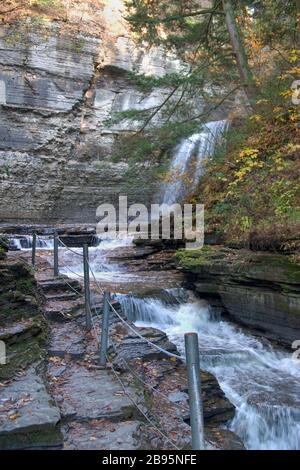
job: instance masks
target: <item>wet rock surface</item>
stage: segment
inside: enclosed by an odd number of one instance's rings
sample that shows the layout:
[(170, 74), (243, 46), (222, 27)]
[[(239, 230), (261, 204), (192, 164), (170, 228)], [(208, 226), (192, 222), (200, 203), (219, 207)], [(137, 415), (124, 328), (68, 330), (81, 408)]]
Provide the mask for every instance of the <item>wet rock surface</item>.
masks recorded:
[(74, 322), (62, 323), (51, 323), (50, 326), (48, 353), (51, 356), (81, 358), (85, 355), (85, 336), (82, 328)]
[[(106, 370), (93, 370), (79, 364), (72, 364), (67, 366), (65, 371), (61, 374), (57, 380), (56, 366), (50, 363), (49, 374), (50, 385), (54, 385), (52, 389), (55, 398), (60, 407), (63, 419), (89, 420), (94, 419), (109, 418), (113, 420), (121, 420), (132, 416), (135, 412), (135, 407), (125, 394), (111, 372)], [(128, 392), (137, 402), (138, 398), (135, 390), (130, 387)], [(55, 381), (52, 380), (52, 373), (54, 373)]]
[[(109, 362), (105, 368), (99, 366), (99, 339), (101, 335), (101, 313), (102, 299), (98, 290), (92, 290), (92, 299), (99, 305), (98, 314), (94, 319), (92, 332), (86, 331), (84, 305), (80, 284), (63, 285), (64, 278), (55, 279), (49, 261), (49, 253), (39, 251), (37, 257), (35, 278), (41, 293), (42, 307), (49, 323), (48, 359), (32, 372), (27, 369), (21, 377), (32, 391), (32, 397), (23, 397), (17, 385), (19, 377), (4, 383), (4, 394), (2, 403), (7, 406), (10, 390), (15, 391), (21, 404), (14, 400), (0, 425), (3, 448), (49, 448), (62, 447), (66, 449), (161, 449), (190, 448), (191, 442), (186, 374), (185, 364), (174, 357), (167, 357), (144, 340), (138, 337), (115, 315), (110, 314), (110, 333)], [(223, 428), (233, 416), (234, 408), (225, 397), (213, 375), (202, 372), (204, 414), (207, 430), (206, 440), (213, 448), (243, 448), (236, 436)], [(158, 346), (176, 354), (177, 350), (164, 333), (156, 329), (134, 327), (144, 337)], [(35, 402), (39, 403), (29, 423), (21, 419), (18, 409), (26, 410), (26, 406), (34, 406)], [(5, 335), (26, 335), (26, 325), (16, 323), (12, 328), (5, 331)], [(72, 286), (78, 290), (77, 298), (73, 300), (66, 296), (64, 300), (53, 299), (72, 291)], [(11, 258), (20, 256), (24, 262), (30, 259), (30, 252), (22, 252), (21, 256), (15, 253)], [(113, 305), (124, 320), (117, 300), (113, 300)], [(38, 441), (36, 435), (39, 427), (43, 430)], [(55, 307), (58, 314), (49, 314)], [(163, 430), (164, 438), (158, 430)], [(7, 414), (11, 412), (12, 420)], [(154, 288), (148, 285), (147, 290)]]
[(263, 336), (290, 348), (294, 340), (300, 339), (300, 266), (287, 255), (258, 252), (253, 252), (246, 250), (235, 250), (222, 247), (206, 247), (202, 250), (196, 250), (189, 253), (178, 252), (177, 260), (179, 268), (189, 275), (188, 285), (193, 286), (201, 296), (205, 297), (221, 311), (237, 322), (246, 326)]
[[(133, 335), (129, 335), (122, 338), (122, 342), (117, 345), (115, 349), (116, 354), (115, 363), (121, 366), (123, 360), (127, 360), (130, 361), (142, 357), (145, 361), (149, 361), (153, 359), (165, 358), (165, 353), (150, 345), (144, 340)], [(140, 334), (159, 347), (171, 353), (176, 353), (177, 351), (176, 346), (170, 342), (165, 334), (157, 331), (153, 334), (153, 331), (146, 332), (144, 327), (142, 334), (139, 329)]]

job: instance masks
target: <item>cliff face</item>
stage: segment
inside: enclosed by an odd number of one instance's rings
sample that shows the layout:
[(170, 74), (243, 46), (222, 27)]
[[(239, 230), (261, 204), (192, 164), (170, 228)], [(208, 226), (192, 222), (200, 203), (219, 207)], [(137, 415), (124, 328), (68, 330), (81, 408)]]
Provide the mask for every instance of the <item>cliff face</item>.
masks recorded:
[(233, 250), (223, 247), (206, 247), (201, 250), (189, 251), (182, 250), (178, 252), (179, 268), (186, 272), (194, 289), (203, 297), (207, 298), (211, 303), (221, 309), (233, 320), (244, 325), (263, 336), (276, 341), (290, 349), (294, 340), (298, 340), (300, 333), (300, 270), (299, 265), (286, 255), (240, 250)]
[(106, 128), (104, 122), (115, 112), (137, 107), (142, 109), (159, 104), (168, 91), (164, 90), (144, 96), (127, 80), (126, 71), (137, 67), (142, 71), (159, 75), (178, 66), (177, 62), (158, 51), (147, 53), (136, 47), (123, 19), (124, 11), (123, 2), (100, 2), (64, 2), (64, 10), (58, 14), (58, 18), (41, 19), (39, 15), (14, 18), (0, 29), (0, 198), (0, 217), (2, 221), (35, 221), (94, 222), (97, 205), (104, 203), (116, 203), (119, 194), (127, 194), (130, 202), (150, 202), (155, 191), (156, 183), (150, 167), (142, 170), (137, 178), (129, 180), (126, 176), (127, 161), (112, 163), (111, 158), (116, 140), (122, 132), (133, 130), (131, 124)]

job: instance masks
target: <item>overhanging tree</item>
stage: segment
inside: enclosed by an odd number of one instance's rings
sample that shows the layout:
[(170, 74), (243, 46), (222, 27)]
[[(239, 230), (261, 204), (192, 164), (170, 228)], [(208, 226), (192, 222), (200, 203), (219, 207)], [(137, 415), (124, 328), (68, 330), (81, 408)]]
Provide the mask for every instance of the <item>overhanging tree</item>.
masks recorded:
[(183, 2), (177, 0), (173, 1), (167, 0), (129, 0), (127, 5), (131, 13), (128, 17), (134, 31), (149, 44), (162, 45), (178, 52), (185, 61), (195, 63), (202, 55), (211, 53), (215, 63), (222, 63), (227, 65), (231, 62), (232, 68), (237, 67), (241, 83), (250, 102), (254, 102), (259, 92), (249, 64), (242, 33), (237, 23), (235, 4), (232, 0), (214, 0), (209, 8), (203, 8), (203, 1), (190, 0)]
[[(128, 13), (127, 19), (140, 42), (146, 47), (161, 46), (167, 51), (171, 51), (187, 65), (183, 70), (170, 72), (159, 78), (149, 77), (137, 72), (130, 74), (131, 80), (146, 93), (154, 87), (170, 89), (169, 95), (158, 105), (146, 110), (136, 112), (132, 110), (120, 114), (116, 119), (135, 118), (143, 121), (139, 130), (145, 140), (142, 156), (146, 148), (151, 153), (156, 146), (167, 147), (174, 144), (174, 140), (182, 134), (190, 132), (194, 126), (198, 129), (202, 121), (207, 121), (210, 113), (233, 96), (236, 90), (243, 89), (252, 108), (256, 110), (256, 104), (260, 101), (261, 85), (255, 63), (256, 45), (278, 51), (278, 57), (284, 57), (285, 53), (297, 42), (297, 9), (300, 0), (291, 1), (285, 0), (280, 2), (273, 0), (214, 0), (210, 2), (197, 0), (127, 0)], [(200, 113), (194, 113), (191, 105), (199, 96), (203, 97), (206, 105)], [(151, 132), (153, 119), (160, 112), (160, 131)], [(276, 63), (277, 56), (270, 59)], [(131, 144), (136, 140), (131, 138)]]

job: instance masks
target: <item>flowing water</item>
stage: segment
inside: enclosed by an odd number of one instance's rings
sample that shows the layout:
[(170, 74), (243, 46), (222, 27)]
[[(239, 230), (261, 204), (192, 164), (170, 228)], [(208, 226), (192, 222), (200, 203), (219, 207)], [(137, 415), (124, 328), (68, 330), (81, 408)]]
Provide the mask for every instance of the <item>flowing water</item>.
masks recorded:
[[(20, 250), (31, 249), (32, 247), (32, 242), (33, 238), (31, 235), (27, 235), (13, 236), (6, 235), (9, 241), (9, 249), (16, 250)], [(36, 242), (36, 247), (39, 249), (53, 249), (53, 237), (49, 236), (45, 236), (41, 237), (37, 237)]]
[[(122, 268), (116, 263), (112, 263), (109, 258), (109, 255), (115, 250), (132, 245), (132, 238), (126, 238), (109, 239), (101, 240), (99, 237), (97, 246), (89, 248), (89, 260), (91, 268), (97, 280), (108, 281), (116, 280), (117, 277), (122, 277), (126, 274)], [(60, 272), (71, 277), (83, 277), (83, 265), (81, 257), (82, 251), (81, 249), (73, 249), (73, 253), (63, 249), (63, 254), (60, 258), (62, 266), (60, 268)], [(77, 257), (74, 252), (78, 253)]]
[(211, 157), (214, 153), (218, 144), (220, 144), (225, 131), (228, 125), (228, 121), (223, 120), (219, 121), (213, 121), (204, 125), (202, 131), (182, 140), (176, 148), (171, 162), (167, 180), (163, 185), (162, 192), (162, 202), (168, 204), (172, 204), (176, 202), (181, 202), (186, 194), (192, 192), (195, 188), (203, 171), (203, 160), (208, 157)]
[[(98, 280), (102, 282), (114, 281), (118, 287), (122, 284), (127, 286), (126, 292), (132, 292), (132, 285), (158, 285), (160, 290), (160, 297), (144, 297), (122, 294), (117, 295), (125, 314), (139, 326), (147, 326), (157, 328), (165, 332), (173, 343), (177, 345), (179, 352), (184, 356), (184, 333), (193, 331), (198, 333), (200, 346), (201, 366), (215, 375), (228, 399), (236, 406), (235, 416), (229, 428), (240, 436), (248, 449), (300, 449), (300, 366), (288, 354), (273, 349), (269, 344), (258, 339), (216, 316), (206, 301), (189, 301), (190, 296), (188, 292), (182, 289), (165, 289), (168, 284), (168, 274), (160, 271), (149, 273), (131, 270), (113, 259), (113, 255), (131, 247), (132, 239), (123, 239), (100, 241), (98, 246), (89, 249), (90, 265)], [(189, 183), (189, 190), (193, 189), (201, 174), (203, 158), (212, 154), (227, 125), (226, 121), (215, 121), (207, 124), (203, 131), (181, 142), (176, 149), (171, 165), (171, 170), (175, 170), (182, 176), (187, 171), (192, 160), (196, 161), (192, 179)], [(59, 255), (61, 272), (71, 277), (83, 276), (81, 249), (73, 249), (72, 253), (61, 247)], [(162, 202), (171, 204), (179, 201), (186, 193), (186, 185), (181, 178), (177, 178), (172, 182), (166, 184)], [(27, 249), (31, 247), (32, 237), (18, 237), (11, 241), (15, 249)], [(53, 243), (51, 238), (39, 238), (38, 247), (44, 249), (53, 249)], [(123, 292), (113, 285), (111, 292)], [(176, 284), (173, 275), (172, 286)]]
[(143, 299), (130, 296), (118, 296), (124, 312), (139, 326), (158, 328), (166, 333), (172, 342), (176, 344), (180, 353), (184, 356), (184, 333), (192, 331), (198, 333), (200, 349), (201, 366), (215, 375), (227, 397), (236, 407), (236, 414), (229, 428), (240, 436), (248, 449), (268, 450), (275, 449), (300, 449), (300, 398), (299, 391), (300, 367), (292, 359), (290, 355), (272, 349), (270, 345), (265, 344), (231, 324), (216, 317), (208, 304), (204, 301), (188, 303), (182, 301), (183, 293), (180, 299), (176, 292), (175, 303), (169, 304), (158, 299)]

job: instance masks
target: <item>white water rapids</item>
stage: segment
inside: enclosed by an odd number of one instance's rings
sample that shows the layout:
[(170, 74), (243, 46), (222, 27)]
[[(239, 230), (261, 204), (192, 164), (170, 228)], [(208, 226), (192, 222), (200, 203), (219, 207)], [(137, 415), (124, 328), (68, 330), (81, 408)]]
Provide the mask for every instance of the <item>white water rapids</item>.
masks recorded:
[[(201, 367), (215, 375), (221, 387), (228, 398), (236, 407), (235, 416), (229, 428), (239, 435), (248, 449), (269, 450), (276, 449), (289, 450), (300, 449), (300, 364), (293, 361), (290, 354), (275, 350), (267, 343), (254, 337), (228, 322), (216, 317), (210, 307), (205, 301), (187, 302), (187, 292), (182, 289), (164, 291), (161, 284), (164, 301), (157, 298), (141, 298), (130, 295), (117, 295), (125, 314), (139, 326), (147, 326), (156, 328), (166, 332), (170, 340), (177, 346), (180, 353), (184, 356), (184, 333), (192, 331), (198, 332), (201, 358)], [(90, 260), (92, 269), (99, 280), (120, 279), (125, 284), (133, 278), (135, 283), (147, 284), (148, 280), (139, 272), (132, 273), (120, 268), (117, 264), (111, 264), (107, 256), (115, 249), (126, 248), (132, 240), (112, 240), (102, 242), (96, 247), (90, 247)], [(64, 258), (64, 267), (60, 267), (60, 272), (73, 277), (68, 268), (69, 266), (76, 275), (83, 275), (82, 260), (73, 252), (69, 252), (62, 247), (59, 256)], [(41, 248), (52, 244), (46, 239)], [(82, 249), (72, 249), (80, 254)]]
[[(9, 248), (15, 250), (20, 250), (31, 249), (32, 247), (32, 243), (33, 237), (30, 235), (21, 235), (19, 236), (8, 236), (9, 242)], [(39, 237), (39, 235), (36, 240), (36, 247), (39, 249), (53, 249), (53, 236), (43, 236)]]
[[(239, 435), (248, 449), (268, 450), (275, 449), (300, 449), (300, 365), (292, 360), (291, 355), (273, 349), (268, 343), (247, 334), (237, 327), (215, 316), (207, 303), (203, 301), (187, 302), (186, 291), (163, 291), (166, 279), (162, 279), (159, 285), (164, 294), (164, 298), (173, 297), (173, 303), (167, 303), (157, 298), (141, 298), (128, 295), (118, 295), (119, 300), (126, 315), (139, 326), (149, 326), (165, 331), (171, 341), (176, 344), (180, 353), (184, 356), (184, 333), (192, 331), (198, 332), (202, 367), (216, 376), (221, 387), (228, 398), (236, 407), (235, 417), (230, 424), (230, 429)], [(202, 170), (202, 159), (212, 154), (219, 138), (226, 128), (226, 121), (217, 121), (206, 124), (206, 129), (181, 142), (175, 152), (171, 165), (171, 170), (178, 170), (181, 175), (186, 171), (191, 160), (196, 155), (197, 165), (189, 188), (192, 189), (198, 180)], [(101, 241), (97, 247), (91, 247), (89, 251), (91, 268), (99, 281), (119, 280), (126, 284), (133, 280), (135, 284), (149, 283), (145, 273), (131, 272), (110, 261), (110, 252), (127, 247), (133, 240), (127, 239)], [(73, 254), (62, 247), (60, 251), (60, 259), (64, 259), (60, 267), (60, 272), (70, 277), (83, 277), (82, 259), (77, 256), (83, 253), (81, 249), (73, 249)], [(162, 201), (168, 203), (178, 202), (185, 189), (183, 181), (179, 179), (166, 185)], [(31, 247), (31, 237), (19, 237), (13, 241), (15, 248), (24, 249)], [(39, 241), (39, 248), (53, 248), (53, 242), (48, 238)], [(158, 278), (159, 272), (152, 271), (153, 275)]]
[(280, 449), (285, 450), (300, 449), (300, 397), (299, 392), (300, 366), (286, 353), (278, 352), (254, 337), (245, 333), (234, 325), (214, 317), (209, 305), (204, 301), (168, 305), (157, 299), (144, 299), (127, 296), (118, 296), (124, 311), (131, 320), (135, 321), (137, 326), (153, 327), (164, 331), (184, 356), (184, 333), (193, 331), (198, 333), (201, 358), (201, 367), (215, 375), (227, 397), (236, 407), (236, 414), (229, 428), (239, 435), (248, 449), (265, 450)]

